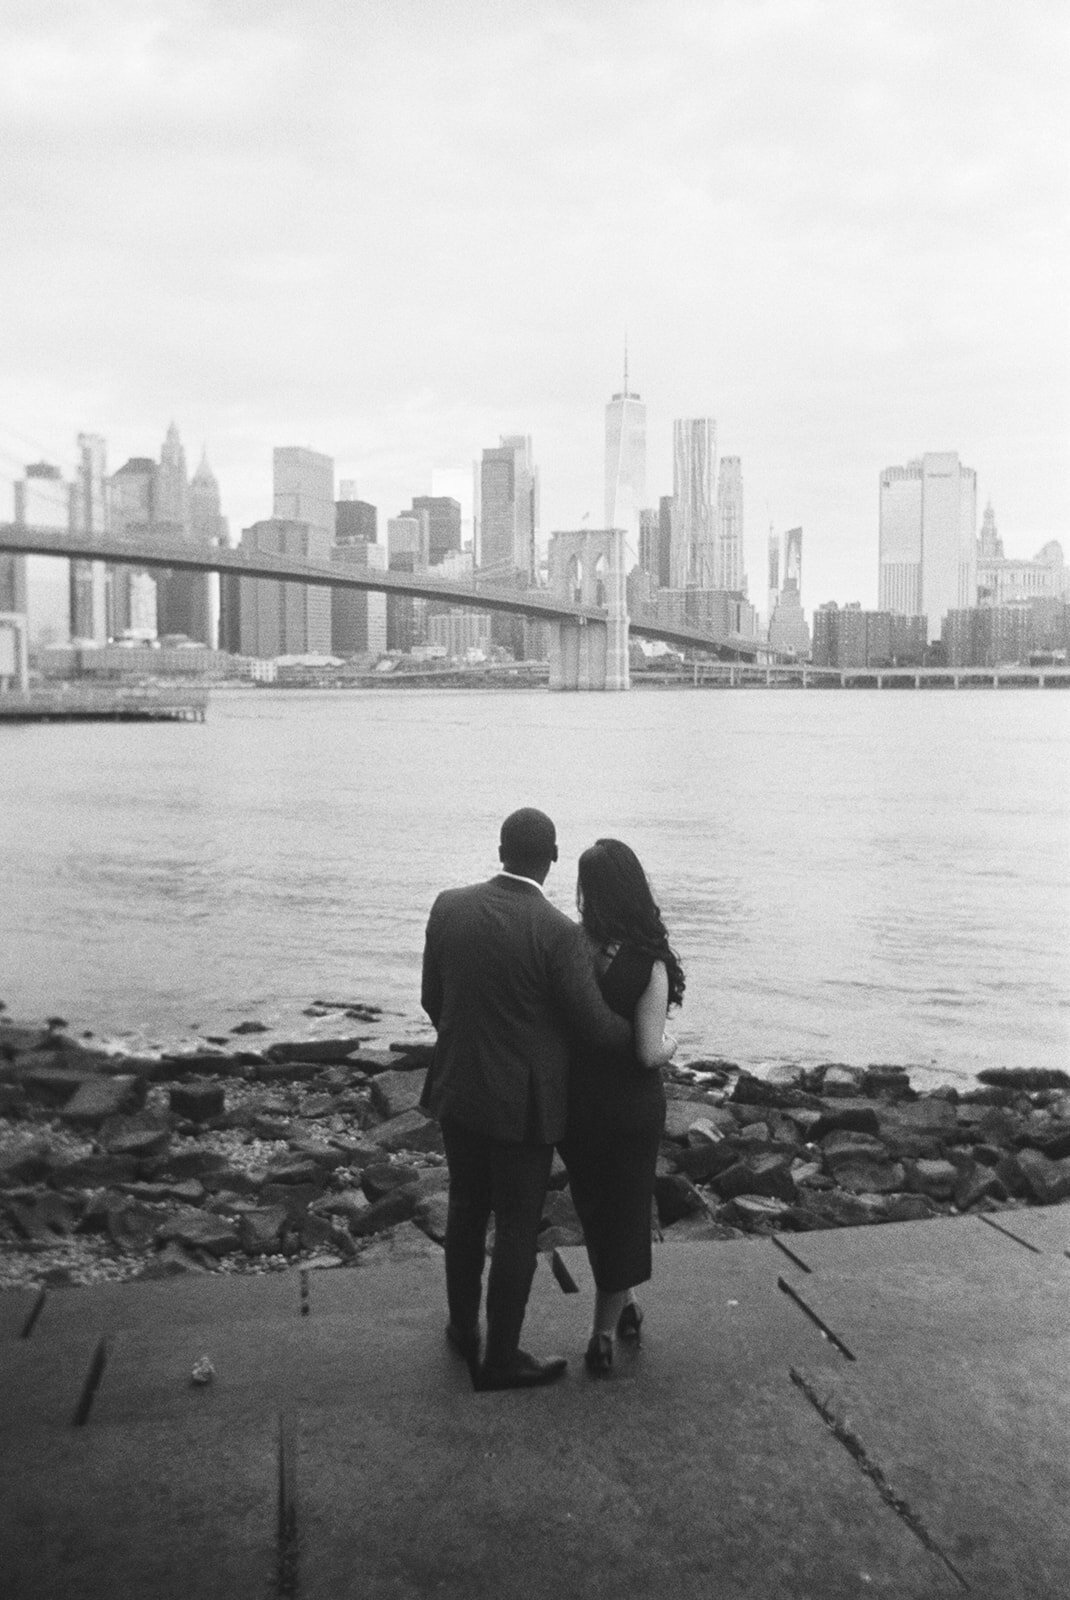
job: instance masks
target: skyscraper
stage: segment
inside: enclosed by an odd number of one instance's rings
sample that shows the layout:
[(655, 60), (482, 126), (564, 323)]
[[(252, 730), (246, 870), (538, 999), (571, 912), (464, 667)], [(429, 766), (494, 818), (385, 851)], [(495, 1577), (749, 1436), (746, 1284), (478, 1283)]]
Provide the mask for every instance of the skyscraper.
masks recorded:
[[(354, 589), (331, 588), (331, 647), (334, 654), (343, 656), (380, 655), (387, 650), (387, 602), (400, 598), (379, 592)], [(337, 543), (331, 550), (331, 561), (347, 568), (382, 570), (386, 569), (386, 549), (373, 540), (353, 540)], [(360, 505), (364, 502), (351, 501), (339, 504)]]
[[(158, 531), (159, 470), (153, 458), (131, 457), (107, 482), (109, 531), (118, 538), (151, 539)], [(159, 587), (165, 575), (126, 565), (110, 567), (109, 614), (109, 633), (111, 637), (128, 636), (144, 641), (156, 639), (159, 625)]]
[(273, 453), (273, 519), (301, 523), (325, 531), (333, 539), (335, 525), (334, 504), (334, 463), (331, 457), (303, 447), (276, 447)]
[(639, 395), (629, 390), (627, 352), (625, 347), (623, 390), (613, 395), (605, 414), (605, 528), (624, 528), (633, 552), (638, 546), (640, 509), (645, 505), (646, 455), (646, 408)]
[(448, 554), (461, 551), (461, 505), (454, 497), (433, 495), (414, 497), (412, 503), (412, 512), (427, 514), (429, 529), (429, 563), (437, 566)]
[(779, 596), (780, 580), (780, 544), (779, 539), (771, 525), (769, 530), (768, 545), (767, 590), (769, 618), (770, 622)]
[[(326, 586), (241, 577), (240, 582), (240, 647), (243, 654), (263, 659), (290, 654), (330, 654), (331, 644), (331, 590)], [(243, 530), (240, 549), (253, 553), (270, 553), (288, 556), (298, 561), (328, 564), (332, 544), (326, 530), (304, 523), (273, 517)]]
[(499, 447), (483, 450), (481, 473), (481, 526), (480, 575), (504, 587), (527, 587), (535, 582), (537, 567), (536, 539), (538, 516), (538, 474), (532, 459), (532, 442), (530, 436), (503, 436)]
[(677, 419), (674, 423), (672, 554), (671, 587), (679, 589), (691, 586), (707, 589), (714, 588), (716, 515), (716, 425), (713, 419)]
[(998, 534), (992, 502), (989, 500), (984, 511), (979, 539), (978, 552), (979, 558), (986, 561), (1002, 559), (1004, 555), (1003, 543)]
[[(208, 462), (206, 452), (202, 451), (201, 461), (189, 485), (188, 498), (188, 516), (189, 538), (195, 544), (226, 548), (229, 543), (229, 529), (226, 517), (222, 515), (219, 485)], [(210, 574), (196, 575), (204, 580), (200, 587), (191, 591), (191, 599), (199, 600), (199, 607), (189, 615), (190, 626), (182, 630), (190, 637), (210, 645), (224, 647), (222, 635), (223, 596), (228, 583), (238, 586), (233, 574)]]
[[(92, 434), (79, 434), (77, 439), (78, 457), (71, 493), (71, 532), (89, 536), (107, 532), (106, 477), (106, 444), (102, 437)], [(71, 561), (71, 639), (103, 645), (107, 642), (107, 595), (109, 580), (104, 563), (99, 561)]]
[[(9, 565), (15, 578), (13, 587), (21, 589), (27, 622), (27, 638), (30, 649), (68, 643), (70, 639), (70, 561), (58, 557), (28, 555), (0, 558), (0, 568)], [(15, 520), (20, 526), (47, 529), (67, 529), (70, 516), (70, 488), (63, 481), (60, 469), (44, 461), (26, 466), (24, 479), (14, 485)], [(0, 579), (0, 610), (22, 609), (5, 600)]]
[[(389, 571), (413, 573), (426, 572), (430, 563), (430, 516), (426, 510), (414, 510), (387, 521), (387, 554)], [(391, 594), (387, 598), (387, 648), (391, 650), (408, 651), (423, 641), (428, 602), (411, 596)]]
[(377, 507), (354, 496), (340, 498), (335, 505), (335, 544), (341, 546), (357, 544), (377, 543)]
[(784, 568), (783, 585), (776, 599), (769, 625), (769, 643), (774, 649), (797, 656), (807, 656), (810, 650), (810, 635), (801, 604), (802, 527), (789, 529), (784, 538)]
[(879, 608), (906, 615), (925, 614), (930, 640), (940, 637), (942, 618), (950, 611), (976, 605), (977, 569), (976, 508), (976, 473), (961, 465), (956, 452), (928, 453), (902, 467), (889, 467), (880, 474), (879, 523)]
[(449, 466), (433, 468), (431, 475), (431, 496), (436, 497), (448, 497), (456, 501), (461, 507), (461, 548), (474, 552), (475, 524), (475, 508), (478, 492), (479, 469), (475, 463), (467, 466)]
[(714, 587), (735, 593), (743, 593), (746, 587), (743, 538), (743, 484), (740, 457), (726, 456), (721, 458), (718, 480), (717, 507), (717, 537), (714, 568)]

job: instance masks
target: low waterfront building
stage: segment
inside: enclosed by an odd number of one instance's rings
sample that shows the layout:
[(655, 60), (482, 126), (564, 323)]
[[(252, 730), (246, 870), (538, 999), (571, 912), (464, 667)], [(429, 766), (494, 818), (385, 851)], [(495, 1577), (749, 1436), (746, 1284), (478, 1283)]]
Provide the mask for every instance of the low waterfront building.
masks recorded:
[[(331, 645), (333, 654), (344, 657), (367, 654), (378, 655), (387, 650), (387, 595), (381, 592), (346, 588), (331, 588)], [(355, 541), (335, 545), (331, 550), (331, 561), (346, 568), (386, 571), (387, 554), (384, 547), (374, 542)]]
[(944, 616), (941, 636), (946, 651), (948, 667), (991, 667), (1026, 662), (1035, 647), (1036, 632), (1032, 607), (1027, 604), (1002, 606), (989, 606), (953, 609)]
[(874, 666), (921, 665), (925, 660), (927, 644), (927, 620), (924, 616), (908, 617), (885, 611), (865, 611), (857, 601), (841, 608), (833, 601), (817, 608), (813, 615), (813, 638), (811, 658), (814, 665), (843, 669)]

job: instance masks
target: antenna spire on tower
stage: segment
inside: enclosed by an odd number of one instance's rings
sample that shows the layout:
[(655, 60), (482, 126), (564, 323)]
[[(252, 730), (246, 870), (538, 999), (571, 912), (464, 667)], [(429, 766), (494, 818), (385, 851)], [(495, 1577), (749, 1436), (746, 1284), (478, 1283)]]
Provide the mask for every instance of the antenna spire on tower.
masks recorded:
[(628, 354), (627, 329), (625, 329), (624, 338), (624, 376), (623, 389), (625, 397), (629, 395), (628, 374)]

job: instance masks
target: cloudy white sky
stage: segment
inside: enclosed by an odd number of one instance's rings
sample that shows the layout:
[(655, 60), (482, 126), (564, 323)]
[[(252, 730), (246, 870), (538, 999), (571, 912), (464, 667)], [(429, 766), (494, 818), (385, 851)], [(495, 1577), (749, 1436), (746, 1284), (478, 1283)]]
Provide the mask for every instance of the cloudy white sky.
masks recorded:
[(503, 432), (530, 432), (543, 478), (543, 531), (601, 519), (603, 406), (620, 381), (622, 331), (628, 326), (632, 384), (648, 402), (648, 497), (670, 492), (672, 417), (714, 415), (722, 451), (743, 457), (750, 592), (762, 601), (766, 527), (804, 524), (804, 601), (876, 599), (876, 487), (879, 468), (929, 449), (955, 449), (978, 474), (981, 503), (991, 495), (1009, 553), (1030, 554), (1049, 536), (1068, 546), (1067, 15), (1064, 0), (346, 0), (0, 0), (0, 194), (0, 495), (25, 460), (44, 454), (69, 467), (78, 430), (106, 435), (111, 469), (133, 454), (155, 454), (173, 417), (194, 459), (206, 443), (233, 529), (270, 513), (271, 447), (295, 442), (326, 450), (387, 516), (429, 489), (432, 467), (472, 461)]

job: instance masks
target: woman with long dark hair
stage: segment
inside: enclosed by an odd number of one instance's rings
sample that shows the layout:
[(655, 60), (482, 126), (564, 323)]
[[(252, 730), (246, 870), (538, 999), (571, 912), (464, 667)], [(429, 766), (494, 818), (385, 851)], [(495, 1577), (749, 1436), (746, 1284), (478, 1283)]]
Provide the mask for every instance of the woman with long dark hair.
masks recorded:
[(638, 1341), (642, 1316), (633, 1289), (652, 1275), (651, 1214), (657, 1156), (665, 1119), (665, 1096), (659, 1069), (671, 1059), (677, 1044), (665, 1031), (668, 1010), (682, 1001), (686, 980), (643, 869), (633, 850), (620, 840), (603, 838), (579, 857), (577, 904), (606, 1004), (633, 1023), (633, 1048), (624, 1055), (578, 1050), (571, 1065), (568, 1134), (561, 1147), (596, 1286), (593, 1328), (585, 1359), (588, 1371), (599, 1376), (612, 1370), (615, 1334), (623, 1340)]

